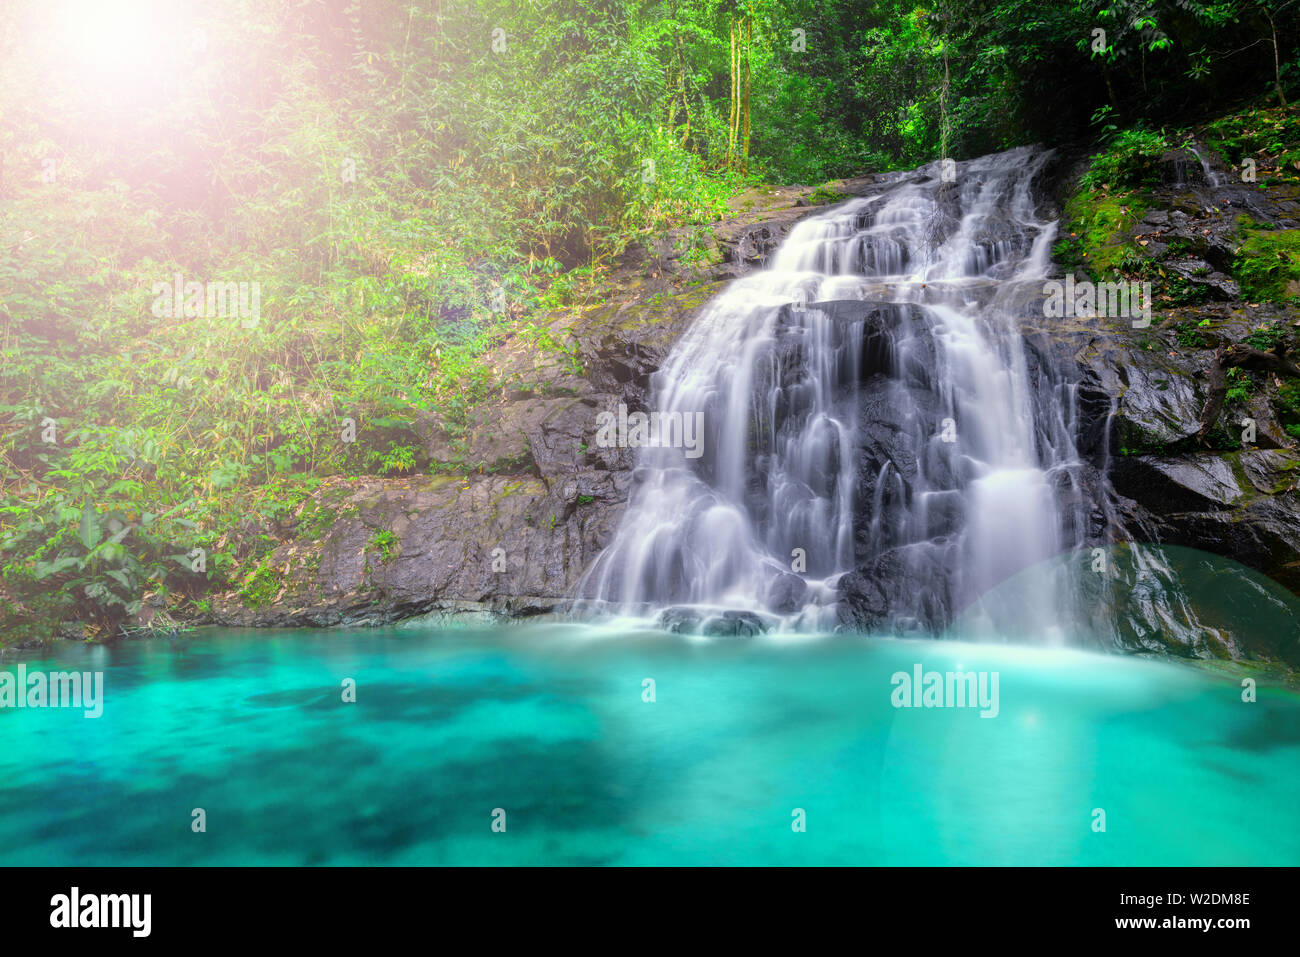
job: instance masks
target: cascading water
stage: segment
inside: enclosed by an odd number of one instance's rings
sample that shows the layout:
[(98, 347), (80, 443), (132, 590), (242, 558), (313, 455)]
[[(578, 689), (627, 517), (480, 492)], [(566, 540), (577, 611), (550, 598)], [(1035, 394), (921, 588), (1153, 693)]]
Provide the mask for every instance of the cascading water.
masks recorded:
[(1223, 186), (1226, 181), (1223, 174), (1213, 169), (1208, 161), (1194, 145), (1189, 144), (1188, 148), (1198, 161), (1201, 167), (1206, 183), (1210, 186), (1216, 188)]
[[(1003, 631), (1008, 623), (1039, 636), (1054, 634), (1071, 595), (1058, 567), (1048, 571), (1044, 561), (1083, 543), (1082, 523), (1061, 502), (1078, 496), (1070, 385), (1029, 367), (1017, 319), (1048, 277), (1056, 222), (1040, 217), (1033, 185), (1052, 154), (1026, 147), (960, 164), (935, 164), (887, 179), (876, 192), (800, 222), (764, 270), (736, 281), (702, 313), (653, 380), (654, 409), (670, 416), (703, 414), (703, 453), (694, 458), (666, 443), (640, 449), (629, 506), (614, 537), (582, 582), (580, 597), (591, 607), (709, 631), (710, 623), (762, 620), (787, 630), (844, 626), (901, 629), (938, 629), (958, 615)], [(1037, 567), (1045, 570), (1007, 609), (986, 596), (1004, 579)]]

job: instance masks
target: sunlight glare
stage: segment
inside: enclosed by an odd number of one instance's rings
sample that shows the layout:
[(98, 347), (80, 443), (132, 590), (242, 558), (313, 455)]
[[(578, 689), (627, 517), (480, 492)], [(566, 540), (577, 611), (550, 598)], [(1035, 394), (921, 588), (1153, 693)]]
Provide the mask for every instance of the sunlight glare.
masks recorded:
[(149, 74), (165, 45), (174, 42), (191, 43), (191, 37), (169, 37), (164, 34), (157, 3), (152, 0), (64, 0), (51, 10), (54, 53), (61, 69), (76, 87), (87, 93), (99, 92), (113, 94), (126, 93)]

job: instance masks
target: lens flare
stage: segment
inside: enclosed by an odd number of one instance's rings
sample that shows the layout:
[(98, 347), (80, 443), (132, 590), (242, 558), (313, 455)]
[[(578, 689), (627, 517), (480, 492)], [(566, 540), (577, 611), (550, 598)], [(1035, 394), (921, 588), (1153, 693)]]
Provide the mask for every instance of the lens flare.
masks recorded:
[(200, 31), (186, 32), (177, 21), (175, 10), (168, 10), (154, 0), (63, 0), (42, 15), (46, 22), (46, 58), (48, 67), (79, 97), (104, 100), (137, 99), (146, 96), (156, 83), (163, 60), (183, 46), (189, 47), (204, 42)]

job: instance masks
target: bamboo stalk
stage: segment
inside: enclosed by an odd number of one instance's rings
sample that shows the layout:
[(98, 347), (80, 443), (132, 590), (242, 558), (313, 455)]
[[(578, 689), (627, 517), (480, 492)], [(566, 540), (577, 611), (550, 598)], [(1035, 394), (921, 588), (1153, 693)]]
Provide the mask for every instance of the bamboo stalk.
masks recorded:
[(738, 88), (737, 84), (738, 74), (737, 64), (738, 52), (735, 16), (733, 11), (730, 22), (729, 111), (728, 146), (727, 161), (730, 166), (734, 154), (738, 111)]
[(752, 15), (747, 18), (746, 25), (746, 35), (744, 81), (744, 138), (742, 162), (742, 173), (747, 173), (751, 131), (750, 101), (751, 83)]

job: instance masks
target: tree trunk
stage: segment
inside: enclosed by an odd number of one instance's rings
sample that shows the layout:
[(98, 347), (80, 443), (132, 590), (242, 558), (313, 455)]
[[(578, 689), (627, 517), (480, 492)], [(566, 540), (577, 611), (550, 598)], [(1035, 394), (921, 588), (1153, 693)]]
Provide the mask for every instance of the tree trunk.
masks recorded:
[(745, 63), (744, 72), (744, 101), (743, 105), (744, 123), (744, 137), (742, 163), (742, 173), (748, 173), (748, 161), (750, 146), (751, 127), (750, 110), (750, 97), (751, 83), (750, 60), (752, 49), (752, 16), (747, 19), (746, 30)]
[(1271, 29), (1275, 68), (1275, 85), (1280, 105), (1283, 109), (1288, 106), (1283, 90), (1280, 78), (1279, 46), (1276, 28), (1272, 14), (1267, 10), (1263, 10)]
[(691, 119), (686, 78), (686, 69), (683, 40), (679, 31), (676, 36), (678, 59), (678, 86), (685, 118), (684, 131), (679, 144), (685, 146), (689, 139), (691, 132)]
[[(666, 129), (671, 132), (676, 126), (676, 118), (678, 103), (675, 90), (671, 95), (667, 104), (666, 125)], [(665, 88), (671, 88), (672, 72), (670, 68), (665, 68), (666, 79)]]
[(1113, 87), (1109, 67), (1103, 67), (1103, 74), (1111, 107), (1118, 114), (1120, 111), (1118, 100)]

